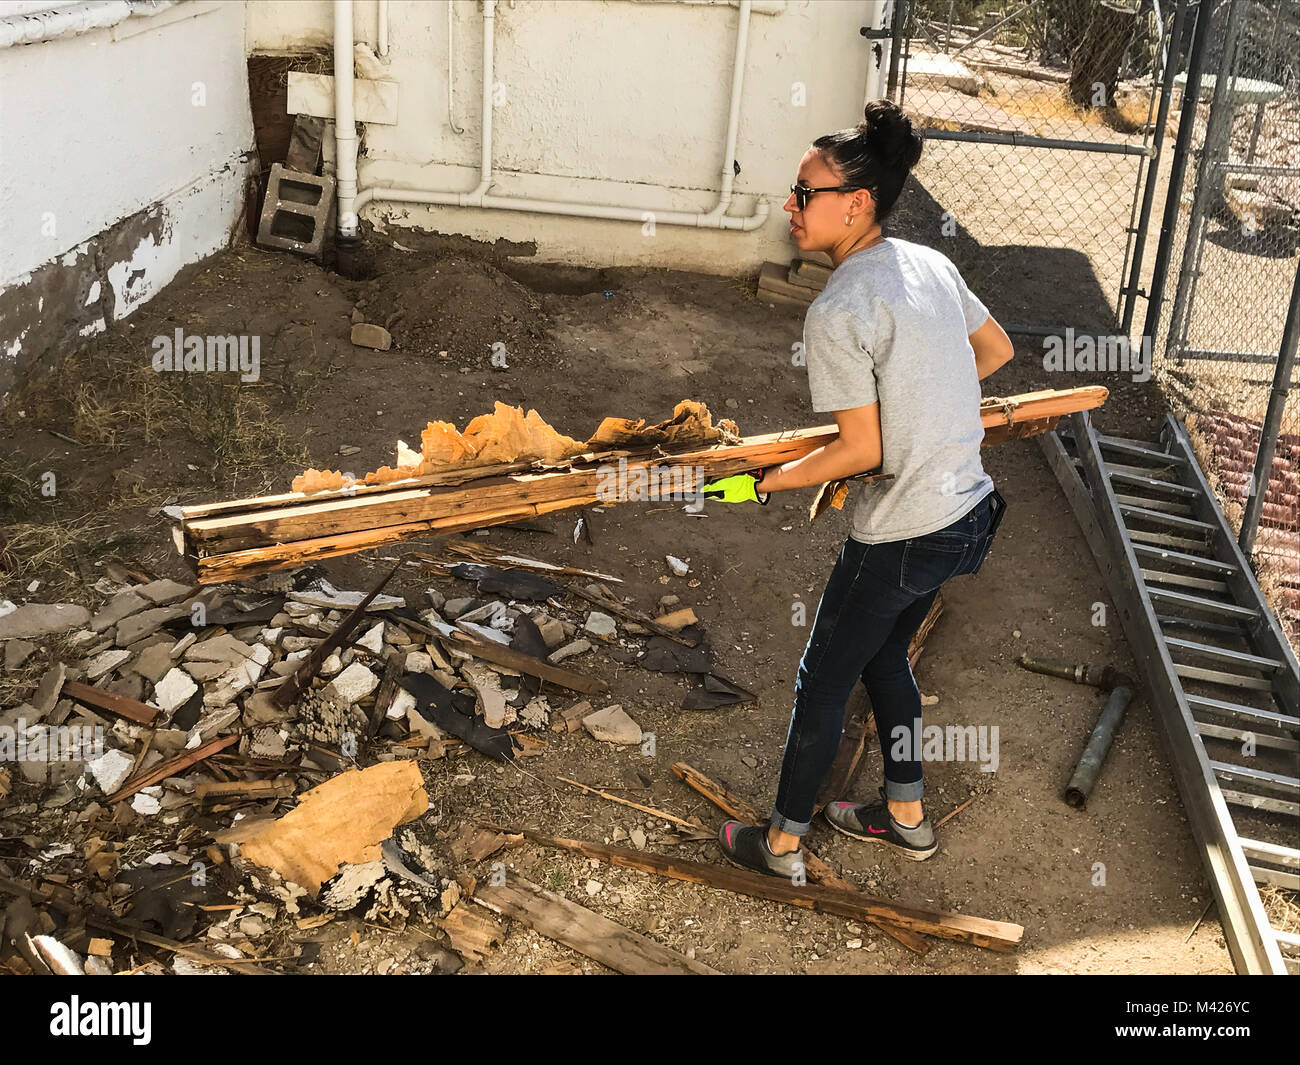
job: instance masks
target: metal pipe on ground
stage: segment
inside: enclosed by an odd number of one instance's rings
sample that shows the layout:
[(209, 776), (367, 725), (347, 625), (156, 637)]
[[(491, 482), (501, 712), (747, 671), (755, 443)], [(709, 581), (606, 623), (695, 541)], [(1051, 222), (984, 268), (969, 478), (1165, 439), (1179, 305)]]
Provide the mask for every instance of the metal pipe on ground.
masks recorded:
[(1083, 808), (1095, 784), (1117, 730), (1122, 721), (1133, 694), (1130, 688), (1119, 686), (1111, 690), (1083, 753), (1065, 790), (1063, 797), (1068, 804), (1079, 809)]

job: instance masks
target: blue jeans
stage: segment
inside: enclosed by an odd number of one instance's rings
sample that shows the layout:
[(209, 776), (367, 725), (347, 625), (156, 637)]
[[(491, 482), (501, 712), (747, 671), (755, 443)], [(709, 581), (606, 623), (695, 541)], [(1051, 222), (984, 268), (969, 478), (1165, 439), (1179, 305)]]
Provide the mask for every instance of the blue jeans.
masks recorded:
[[(887, 799), (916, 802), (924, 795), (921, 763), (912, 757), (911, 734), (921, 716), (920, 696), (907, 658), (908, 644), (928, 612), (942, 583), (955, 576), (978, 571), (992, 542), (994, 502), (991, 493), (946, 528), (906, 540), (872, 545), (848, 537), (828, 580), (798, 669), (794, 705), (771, 823), (778, 830), (801, 836), (809, 831), (815, 800), (840, 744), (846, 702), (855, 682), (861, 678), (871, 702), (884, 760), (884, 786)], [(904, 757), (895, 749), (894, 728), (907, 729)]]

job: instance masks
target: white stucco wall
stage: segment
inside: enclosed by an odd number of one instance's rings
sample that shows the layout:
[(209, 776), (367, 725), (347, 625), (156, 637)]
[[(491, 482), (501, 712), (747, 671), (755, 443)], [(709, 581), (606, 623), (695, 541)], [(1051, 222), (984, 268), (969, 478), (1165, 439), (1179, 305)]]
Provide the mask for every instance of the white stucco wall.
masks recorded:
[[(24, 322), (18, 299), (25, 286), (34, 287), (61, 273), (58, 285), (84, 292), (91, 309), (119, 319), (155, 293), (182, 267), (223, 247), (241, 210), (253, 139), (247, 84), (243, 4), (193, 1), (149, 17), (133, 16), (108, 28), (0, 49), (0, 310), (0, 383), (25, 356), (43, 354), (23, 350), (45, 332), (40, 323)], [(91, 312), (75, 331), (83, 336), (105, 327)], [(0, 18), (20, 12), (18, 5), (0, 8)], [(44, 305), (42, 314), (58, 315), (64, 308)], [(51, 302), (35, 295), (33, 305)]]
[[(500, 101), (493, 113), (494, 194), (695, 212), (710, 210), (719, 191), (739, 12), (734, 4), (569, 0), (521, 0), (496, 4), (495, 73)], [(889, 5), (878, 0), (790, 0), (753, 5), (736, 158), (742, 169), (735, 183), (732, 215), (750, 214), (757, 196), (766, 195), (772, 212), (764, 228), (747, 234), (658, 224), (650, 237), (640, 224), (471, 208), (372, 204), (363, 215), (491, 240), (536, 241), (539, 258), (594, 264), (645, 264), (735, 274), (793, 254), (782, 206), (802, 152), (815, 136), (857, 122), (876, 72), (873, 42), (860, 35), (861, 26), (881, 26)], [(476, 187), (479, 178), (482, 39), (481, 4), (453, 2), (457, 135), (447, 117), (448, 34), (446, 1), (390, 0), (386, 78), (398, 84), (398, 122), (394, 125), (365, 124), (359, 185), (463, 191)], [(281, 53), (332, 44), (332, 7), (318, 0), (250, 0), (247, 7), (249, 53)], [(377, 48), (377, 0), (354, 3), (354, 39)]]

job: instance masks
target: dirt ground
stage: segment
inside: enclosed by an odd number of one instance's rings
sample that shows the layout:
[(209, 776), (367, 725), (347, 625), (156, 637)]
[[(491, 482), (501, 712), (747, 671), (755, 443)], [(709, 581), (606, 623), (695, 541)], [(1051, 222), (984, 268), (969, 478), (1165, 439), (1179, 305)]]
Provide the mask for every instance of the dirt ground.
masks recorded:
[[(11, 554), (2, 595), (50, 600), (58, 590), (91, 604), (97, 563), (124, 558), (161, 576), (186, 577), (160, 507), (284, 490), (305, 465), (363, 471), (392, 461), (395, 438), (413, 441), (430, 418), (464, 423), (499, 400), (534, 408), (561, 431), (585, 437), (606, 414), (661, 420), (685, 396), (702, 400), (748, 435), (823, 422), (809, 407), (804, 369), (791, 364), (802, 316), (756, 302), (752, 282), (661, 271), (551, 268), (506, 256), (526, 250), (396, 231), (372, 236), (374, 278), (353, 282), (312, 263), (240, 245), (190, 269), (160, 296), (10, 403), (2, 414), (0, 485)], [(1023, 440), (985, 450), (985, 463), (1010, 505), (997, 542), (981, 573), (945, 586), (946, 607), (915, 670), (922, 692), (938, 696), (925, 721), (997, 726), (1001, 748), (996, 773), (971, 762), (932, 762), (926, 768), (926, 814), (937, 819), (974, 795), (974, 802), (941, 829), (938, 855), (921, 864), (879, 853), (817, 824), (808, 840), (815, 851), (869, 893), (1024, 925), (1021, 948), (1008, 955), (939, 940), (919, 958), (872, 927), (604, 865), (526, 844), (491, 859), (726, 973), (1230, 973), (1233, 967), (1212, 907), (1209, 890), (1149, 704), (1140, 697), (1128, 712), (1086, 813), (1069, 808), (1059, 797), (1101, 706), (1098, 691), (1025, 672), (1014, 663), (1020, 652), (1136, 670), (1100, 575), (1036, 444)], [(475, 816), (577, 838), (616, 841), (643, 816), (556, 782), (558, 776), (626, 789), (625, 796), (717, 827), (722, 816), (669, 772), (683, 759), (768, 811), (775, 792), (797, 667), (809, 631), (791, 622), (801, 601), (810, 619), (848, 526), (847, 508), (807, 526), (808, 489), (764, 507), (711, 507), (699, 518), (672, 504), (627, 503), (592, 516), (593, 544), (573, 543), (571, 514), (544, 519), (552, 534), (495, 529), (473, 539), (492, 547), (617, 575), (619, 593), (651, 612), (661, 594), (676, 594), (702, 618), (719, 670), (759, 694), (756, 706), (710, 711), (678, 710), (687, 680), (621, 663), (606, 648), (581, 663), (656, 741), (655, 757), (597, 742), (583, 733), (543, 733), (551, 749), (514, 767), (499, 767), (472, 751), (421, 765), (441, 828)], [(1114, 390), (1095, 420), (1113, 434), (1152, 437), (1163, 408), (1153, 387), (1099, 375), (1048, 375), (1034, 343), (984, 384), (986, 396), (1102, 381)], [(261, 335), (261, 381), (252, 385), (171, 380), (150, 369), (152, 337), (184, 332)], [(394, 935), (349, 917), (310, 934), (322, 946), (314, 972), (421, 971), (429, 937), (411, 929)], [(502, 946), (471, 972), (605, 971), (588, 959), (511, 922)], [(336, 587), (365, 587), (392, 549), (325, 563)], [(391, 352), (354, 349), (347, 338), (355, 307), (394, 332)], [(873, 748), (849, 799), (874, 798), (882, 760)], [(714, 841), (649, 847), (694, 860), (723, 861)], [(388, 589), (419, 602), (429, 578), (403, 570)], [(29, 491), (44, 470), (58, 477), (54, 503)], [(688, 577), (670, 577), (663, 557), (670, 553), (690, 561)], [(504, 343), (508, 369), (491, 366), (494, 343)], [(447, 594), (470, 594), (449, 577), (439, 584)]]

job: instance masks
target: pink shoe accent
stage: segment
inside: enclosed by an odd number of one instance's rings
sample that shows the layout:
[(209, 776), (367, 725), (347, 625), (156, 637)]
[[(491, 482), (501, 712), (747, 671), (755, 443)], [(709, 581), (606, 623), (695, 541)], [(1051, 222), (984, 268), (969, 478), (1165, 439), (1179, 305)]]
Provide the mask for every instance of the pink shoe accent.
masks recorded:
[(874, 834), (885, 834), (887, 831), (887, 829), (882, 829), (878, 830), (868, 825), (868, 831)]
[(729, 823), (724, 828), (727, 845), (732, 847), (732, 839), (733, 823)]
[(845, 802), (841, 801), (836, 803), (836, 806), (841, 809), (846, 809), (852, 807), (854, 804), (850, 802)]

